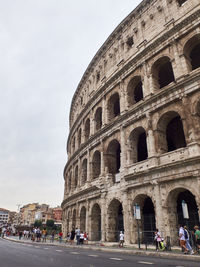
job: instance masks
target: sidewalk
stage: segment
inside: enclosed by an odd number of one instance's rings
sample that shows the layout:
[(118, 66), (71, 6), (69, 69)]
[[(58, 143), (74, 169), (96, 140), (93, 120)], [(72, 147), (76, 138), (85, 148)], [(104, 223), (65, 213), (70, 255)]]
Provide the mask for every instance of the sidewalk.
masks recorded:
[(29, 239), (23, 238), (20, 241), (18, 236), (16, 236), (8, 237), (4, 236), (4, 239), (11, 241), (20, 243), (35, 244), (49, 246), (56, 246), (77, 249), (87, 249), (95, 251), (113, 252), (118, 253), (133, 255), (149, 256), (152, 257), (181, 259), (189, 260), (198, 261), (200, 262), (200, 256), (198, 255), (184, 255), (181, 251), (180, 247), (174, 247), (172, 251), (168, 251), (158, 252), (155, 251), (155, 247), (151, 246), (148, 247), (147, 251), (144, 246), (141, 246), (141, 249), (136, 248), (136, 245), (125, 246), (124, 248), (119, 248), (117, 247), (117, 243), (96, 243), (85, 245), (81, 245), (77, 246), (75, 243), (72, 245), (68, 244), (64, 241), (61, 243), (55, 240), (52, 244), (49, 239), (47, 242), (38, 242), (34, 241), (34, 242)]

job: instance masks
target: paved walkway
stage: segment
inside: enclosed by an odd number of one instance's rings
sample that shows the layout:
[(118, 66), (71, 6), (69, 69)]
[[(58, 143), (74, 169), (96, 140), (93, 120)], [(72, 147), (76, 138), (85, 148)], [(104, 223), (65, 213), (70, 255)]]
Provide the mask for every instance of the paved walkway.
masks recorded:
[(29, 239), (23, 238), (20, 241), (18, 236), (12, 236), (6, 237), (5, 235), (4, 239), (9, 240), (14, 242), (25, 243), (32, 243), (36, 244), (45, 245), (65, 247), (73, 248), (75, 249), (80, 248), (88, 250), (105, 251), (120, 253), (132, 255), (138, 255), (153, 256), (163, 258), (185, 259), (188, 260), (199, 261), (200, 263), (200, 255), (184, 255), (181, 251), (180, 247), (173, 247), (171, 251), (156, 252), (155, 247), (151, 246), (148, 247), (146, 251), (145, 246), (142, 245), (140, 250), (138, 249), (136, 245), (125, 246), (124, 248), (119, 248), (116, 243), (89, 243), (87, 246), (86, 244), (77, 246), (75, 242), (72, 246), (64, 241), (60, 244), (56, 239), (53, 243), (48, 239), (47, 238), (47, 242), (39, 242), (33, 241)]

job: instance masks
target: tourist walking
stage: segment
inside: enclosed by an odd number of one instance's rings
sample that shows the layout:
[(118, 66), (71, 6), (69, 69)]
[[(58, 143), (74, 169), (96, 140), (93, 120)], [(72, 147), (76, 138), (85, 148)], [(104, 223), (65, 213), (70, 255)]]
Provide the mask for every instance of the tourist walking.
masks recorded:
[(80, 230), (77, 226), (76, 228), (76, 232), (75, 230), (76, 235), (77, 245), (80, 245)]
[(71, 231), (70, 240), (70, 244), (72, 245), (74, 241), (75, 236), (75, 232), (74, 227)]
[(186, 243), (186, 247), (190, 252), (192, 256), (194, 253), (194, 252), (190, 244), (190, 241), (189, 232), (186, 225), (185, 227), (184, 225), (184, 232)]
[(124, 244), (124, 235), (122, 231), (120, 231), (119, 238), (119, 248), (123, 248)]
[(195, 226), (195, 236), (196, 242), (197, 250), (198, 254), (200, 250), (200, 233), (199, 226)]
[(184, 252), (184, 254), (187, 254), (188, 252), (188, 250), (186, 246), (186, 242), (185, 233), (184, 229), (182, 225), (180, 225), (179, 230), (179, 235), (180, 245), (182, 248)]

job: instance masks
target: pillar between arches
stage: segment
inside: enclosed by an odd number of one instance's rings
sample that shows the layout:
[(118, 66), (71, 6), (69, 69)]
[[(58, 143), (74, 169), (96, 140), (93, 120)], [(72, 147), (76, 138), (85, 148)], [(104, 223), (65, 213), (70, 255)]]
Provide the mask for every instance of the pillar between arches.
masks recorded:
[(106, 240), (106, 225), (107, 225), (106, 221), (106, 217), (107, 211), (105, 207), (106, 207), (106, 200), (104, 195), (101, 200), (101, 242), (105, 242)]
[(125, 192), (125, 196), (123, 202), (123, 212), (124, 226), (124, 230), (125, 244), (130, 244), (131, 242), (131, 226), (130, 222), (131, 208), (130, 202), (127, 196), (127, 192)]

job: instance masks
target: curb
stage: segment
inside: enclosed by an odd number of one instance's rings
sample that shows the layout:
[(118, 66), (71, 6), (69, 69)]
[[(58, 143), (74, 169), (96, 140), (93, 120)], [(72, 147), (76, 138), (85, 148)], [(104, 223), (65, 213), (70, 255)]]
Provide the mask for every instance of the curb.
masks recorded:
[[(68, 248), (79, 249), (91, 250), (96, 251), (100, 251), (118, 253), (130, 255), (145, 256), (146, 256), (170, 259), (179, 259), (181, 258), (183, 260), (200, 262), (200, 257), (197, 255), (190, 255), (178, 254), (166, 252), (159, 252), (135, 250), (129, 250), (125, 248), (118, 249), (116, 248), (96, 247), (92, 247), (84, 245), (85, 246), (77, 246), (79, 247), (72, 245), (67, 246), (64, 244), (44, 243), (40, 242), (40, 243), (35, 242), (37, 243), (32, 243), (35, 244), (37, 244), (49, 246), (56, 246)], [(29, 244), (33, 244), (30, 242), (27, 242), (22, 240), (18, 240), (6, 237), (3, 237), (3, 239), (13, 242), (20, 243)]]

